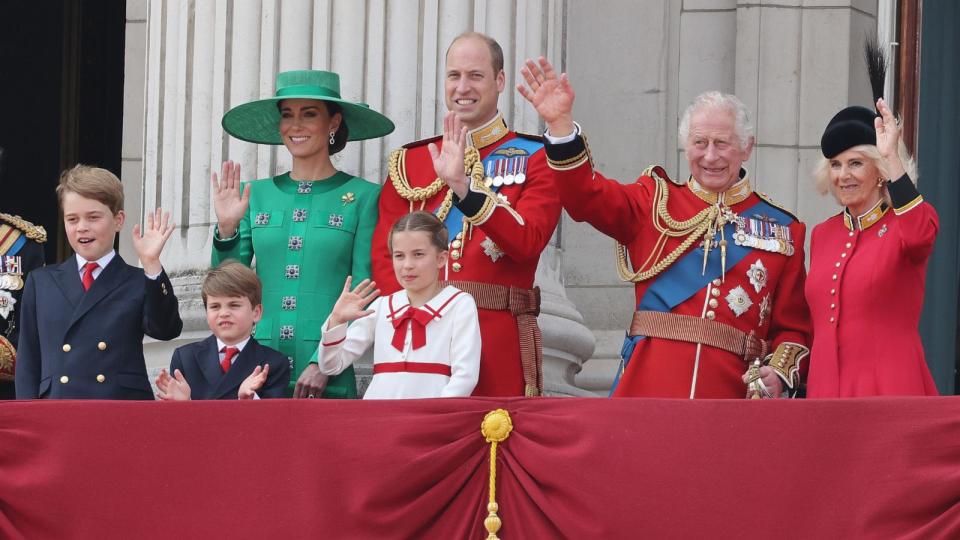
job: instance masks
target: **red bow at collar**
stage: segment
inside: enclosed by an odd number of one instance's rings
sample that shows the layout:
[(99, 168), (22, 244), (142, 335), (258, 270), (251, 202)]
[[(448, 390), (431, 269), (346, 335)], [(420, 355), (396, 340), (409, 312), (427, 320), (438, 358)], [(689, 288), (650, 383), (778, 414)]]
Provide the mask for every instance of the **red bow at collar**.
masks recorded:
[[(417, 349), (426, 345), (426, 337), (425, 326), (435, 317), (425, 310), (409, 306), (402, 315), (394, 317), (392, 321), (395, 331), (392, 344), (395, 349), (402, 352), (407, 333), (408, 326), (412, 328), (412, 349)], [(411, 324), (407, 324), (408, 319)]]

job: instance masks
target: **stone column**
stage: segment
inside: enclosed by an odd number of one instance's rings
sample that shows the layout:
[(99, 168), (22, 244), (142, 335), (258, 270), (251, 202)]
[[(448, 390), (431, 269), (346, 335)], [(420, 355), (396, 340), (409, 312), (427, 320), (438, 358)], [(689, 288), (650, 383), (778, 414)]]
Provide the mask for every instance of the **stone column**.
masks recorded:
[[(394, 147), (441, 132), (443, 112), (443, 70), (446, 47), (455, 35), (470, 29), (492, 34), (504, 47), (507, 89), (500, 97), (500, 108), (516, 130), (538, 133), (542, 128), (536, 113), (512, 90), (523, 59), (544, 54), (556, 59), (562, 55), (564, 5), (563, 0), (479, 0), (469, 3), (458, 2), (385, 0), (215, 0), (196, 2), (130, 0), (127, 12), (142, 11), (141, 32), (129, 34), (128, 54), (144, 43), (145, 71), (141, 79), (127, 76), (127, 110), (143, 95), (142, 132), (131, 120), (124, 135), (143, 136), (142, 153), (132, 157), (124, 178), (131, 196), (127, 204), (132, 213), (161, 206), (171, 211), (178, 226), (163, 255), (163, 264), (173, 278), (185, 323), (183, 337), (170, 343), (148, 343), (148, 364), (155, 370), (168, 364), (172, 347), (209, 335), (199, 296), (199, 284), (209, 263), (215, 215), (211, 203), (209, 175), (227, 158), (241, 163), (243, 179), (268, 177), (290, 168), (290, 157), (284, 148), (252, 145), (226, 136), (219, 123), (222, 116), (231, 106), (273, 94), (276, 72), (294, 69), (329, 69), (340, 73), (343, 97), (369, 104), (395, 121), (398, 130), (382, 139), (351, 144), (333, 159), (337, 167), (381, 184), (386, 175), (386, 158)], [(574, 396), (573, 375), (592, 352), (593, 341), (572, 303), (566, 300), (559, 272), (562, 256), (555, 241), (543, 256), (537, 282), (545, 291), (541, 323), (548, 360), (545, 378), (550, 393)], [(369, 363), (358, 366), (360, 375), (370, 374)]]

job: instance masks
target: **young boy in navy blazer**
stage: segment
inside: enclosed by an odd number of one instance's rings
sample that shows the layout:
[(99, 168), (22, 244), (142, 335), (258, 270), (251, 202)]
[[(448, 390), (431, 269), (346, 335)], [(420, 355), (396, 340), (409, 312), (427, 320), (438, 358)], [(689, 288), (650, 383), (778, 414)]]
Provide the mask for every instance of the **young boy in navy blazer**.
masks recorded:
[(256, 324), (262, 316), (262, 285), (256, 273), (246, 266), (235, 261), (226, 261), (207, 273), (200, 292), (206, 311), (208, 325), (213, 334), (204, 340), (176, 348), (170, 366), (170, 374), (163, 370), (157, 380), (158, 397), (165, 400), (210, 399), (251, 399), (284, 397), (290, 374), (290, 361), (286, 356), (271, 348), (259, 344), (252, 336)]
[(114, 250), (114, 239), (124, 223), (123, 188), (118, 178), (107, 170), (78, 164), (62, 174), (56, 191), (63, 214), (66, 236), (76, 255), (60, 264), (37, 269), (29, 274), (23, 291), (15, 382), (17, 399), (154, 399), (146, 370), (142, 343), (144, 334), (160, 340), (172, 340), (181, 334), (182, 324), (173, 288), (160, 263), (160, 254), (174, 227), (160, 209), (148, 214), (146, 228), (134, 225), (132, 241), (143, 269), (127, 265)]

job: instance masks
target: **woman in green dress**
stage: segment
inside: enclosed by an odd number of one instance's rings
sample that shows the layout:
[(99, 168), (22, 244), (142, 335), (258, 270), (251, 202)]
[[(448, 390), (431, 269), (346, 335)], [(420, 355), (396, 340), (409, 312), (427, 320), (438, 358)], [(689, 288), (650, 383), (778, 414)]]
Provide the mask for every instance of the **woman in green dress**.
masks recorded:
[(310, 70), (283, 72), (277, 75), (276, 96), (236, 106), (225, 114), (221, 124), (229, 134), (241, 140), (263, 144), (284, 145), (293, 157), (292, 171), (277, 176), (241, 184), (239, 164), (224, 162), (220, 179), (212, 173), (212, 187), (217, 223), (213, 237), (212, 265), (231, 258), (254, 267), (263, 284), (263, 317), (253, 335), (258, 341), (279, 351), (292, 359), (290, 391), (295, 398), (333, 397), (356, 398), (356, 382), (352, 368), (328, 380), (317, 368), (316, 353), (323, 323), (340, 294), (346, 276), (352, 275), (355, 283), (369, 277), (371, 238), (376, 223), (379, 186), (336, 169), (330, 156), (343, 149), (347, 141), (381, 137), (393, 131), (394, 125), (389, 119), (366, 106), (341, 99), (337, 73)]

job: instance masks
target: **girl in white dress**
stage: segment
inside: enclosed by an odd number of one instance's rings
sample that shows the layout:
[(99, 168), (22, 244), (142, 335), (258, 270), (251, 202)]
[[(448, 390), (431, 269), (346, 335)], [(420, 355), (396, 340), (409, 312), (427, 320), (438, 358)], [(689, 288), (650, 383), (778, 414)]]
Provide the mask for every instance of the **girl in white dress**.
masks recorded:
[(318, 358), (321, 373), (334, 376), (348, 367), (373, 344), (374, 350), (373, 379), (363, 399), (419, 398), (469, 396), (478, 381), (481, 342), (476, 304), (471, 295), (451, 286), (443, 286), (439, 281), (439, 273), (447, 264), (448, 233), (442, 222), (431, 213), (419, 211), (405, 215), (393, 225), (389, 240), (396, 277), (403, 289), (389, 296), (380, 297), (375, 283), (365, 279), (351, 291), (352, 277), (347, 278), (341, 295), (323, 326)]

